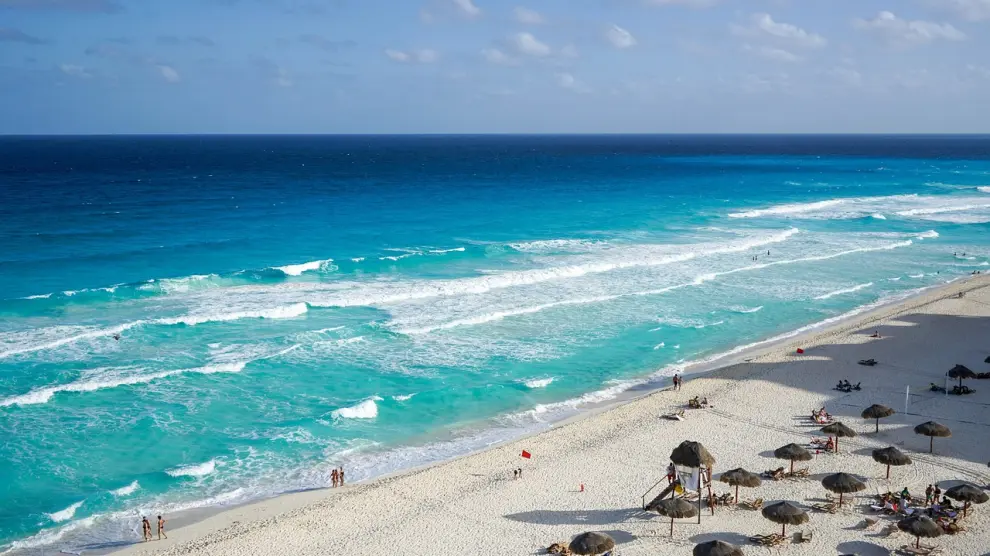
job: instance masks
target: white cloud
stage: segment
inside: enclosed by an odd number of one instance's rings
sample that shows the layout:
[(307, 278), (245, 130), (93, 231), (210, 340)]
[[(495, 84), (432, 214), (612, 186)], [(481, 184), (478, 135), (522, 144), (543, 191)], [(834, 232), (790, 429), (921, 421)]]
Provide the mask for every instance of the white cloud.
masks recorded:
[(514, 10), (515, 20), (519, 23), (527, 25), (538, 25), (546, 22), (541, 14), (533, 10), (522, 7), (516, 7)]
[(752, 37), (776, 38), (797, 46), (816, 48), (821, 47), (827, 44), (826, 39), (821, 35), (809, 32), (794, 25), (775, 21), (769, 13), (758, 13), (751, 16), (750, 25), (746, 26), (735, 25), (731, 26), (733, 33), (739, 36)]
[(172, 83), (176, 83), (182, 81), (180, 75), (175, 69), (170, 66), (166, 65), (158, 65), (157, 67), (165, 81)]
[(59, 69), (66, 75), (74, 77), (87, 79), (92, 77), (92, 74), (87, 71), (83, 66), (68, 64), (60, 64)]
[(452, 0), (455, 5), (461, 13), (463, 15), (470, 18), (474, 18), (481, 15), (481, 9), (476, 6), (473, 2), (473, 0)]
[(990, 19), (990, 0), (929, 0), (929, 3), (936, 7), (953, 12), (965, 19), (971, 21), (981, 21)]
[(747, 51), (764, 58), (776, 61), (789, 62), (797, 62), (803, 59), (802, 58), (786, 50), (782, 49), (764, 46), (754, 46), (747, 44), (742, 48)]
[(525, 55), (543, 57), (548, 56), (551, 52), (550, 47), (540, 41), (530, 33), (524, 32), (520, 32), (509, 38), (510, 42), (518, 52)]
[(967, 39), (966, 35), (948, 23), (941, 24), (922, 20), (909, 21), (897, 17), (894, 13), (887, 11), (882, 11), (874, 19), (868, 20), (858, 19), (854, 21), (854, 26), (858, 29), (879, 34), (892, 44), (899, 45), (924, 44), (938, 40), (961, 41)]
[(622, 49), (628, 48), (634, 46), (637, 42), (636, 40), (630, 32), (612, 23), (606, 30), (605, 35), (606, 38), (614, 47)]
[(563, 72), (555, 74), (557, 84), (562, 88), (581, 93), (586, 93), (591, 91), (586, 86), (569, 73)]
[(703, 8), (710, 7), (716, 4), (720, 0), (646, 0), (646, 3), (654, 5), (665, 6), (677, 5), (695, 8)]
[(406, 52), (390, 49), (386, 49), (385, 52), (386, 56), (387, 56), (394, 61), (401, 62), (406, 62), (410, 61), (410, 55)]
[(439, 53), (431, 49), (423, 49), (412, 51), (403, 51), (392, 49), (385, 49), (385, 55), (393, 61), (401, 63), (422, 63), (424, 64), (436, 62), (439, 58)]
[(498, 65), (504, 65), (509, 66), (518, 64), (518, 61), (500, 50), (495, 48), (486, 48), (481, 51), (482, 56), (490, 63)]

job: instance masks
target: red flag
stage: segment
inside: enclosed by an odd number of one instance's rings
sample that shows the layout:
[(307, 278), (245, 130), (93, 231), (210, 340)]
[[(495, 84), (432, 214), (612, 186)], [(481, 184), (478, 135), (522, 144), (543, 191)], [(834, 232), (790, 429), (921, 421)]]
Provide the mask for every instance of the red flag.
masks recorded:
[(521, 457), (528, 459), (532, 458), (531, 457), (531, 453), (525, 450), (523, 450), (521, 454)]
[(801, 348), (798, 348), (797, 351), (798, 354), (803, 354), (804, 352), (805, 351)]

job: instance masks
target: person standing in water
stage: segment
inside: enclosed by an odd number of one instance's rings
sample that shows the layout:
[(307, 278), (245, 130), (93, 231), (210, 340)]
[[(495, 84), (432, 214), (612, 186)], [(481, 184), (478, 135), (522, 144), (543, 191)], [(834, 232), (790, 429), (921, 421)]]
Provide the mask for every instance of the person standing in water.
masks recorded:
[(338, 486), (339, 480), (338, 470), (334, 467), (331, 474), (332, 485), (335, 489)]
[(158, 540), (162, 540), (162, 538), (168, 538), (165, 532), (164, 525), (165, 527), (165, 521), (160, 514), (157, 521), (158, 529)]
[(345, 481), (344, 478), (344, 468), (341, 466), (339, 469), (338, 476), (339, 486), (343, 486)]
[(142, 516), (142, 534), (144, 542), (150, 541), (152, 537), (151, 534), (151, 526), (146, 516)]

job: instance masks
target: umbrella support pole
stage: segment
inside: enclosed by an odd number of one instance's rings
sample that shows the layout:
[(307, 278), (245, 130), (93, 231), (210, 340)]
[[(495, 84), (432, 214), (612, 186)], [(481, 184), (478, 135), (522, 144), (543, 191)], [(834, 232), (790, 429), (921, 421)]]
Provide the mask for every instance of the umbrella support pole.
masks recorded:
[(782, 537), (785, 537), (786, 539), (786, 524), (782, 524)]
[[(931, 436), (930, 439), (930, 454), (934, 453), (933, 452), (933, 446), (934, 436)], [(919, 541), (920, 543), (920, 540)]]
[(889, 464), (887, 464), (886, 479), (890, 480), (889, 479), (890, 475), (890, 469), (891, 465)]
[(736, 485), (735, 499), (735, 503), (738, 504), (739, 502), (739, 497), (738, 495), (739, 491), (739, 487), (740, 486)]
[(878, 433), (879, 431), (879, 418), (877, 418), (876, 421), (876, 428), (875, 432)]
[(699, 468), (698, 477), (698, 491), (697, 489), (698, 495), (698, 524), (701, 525), (701, 518), (702, 498), (701, 493), (702, 495), (702, 475)]
[(671, 539), (673, 536), (673, 532), (674, 520), (675, 519), (671, 518), (670, 527), (670, 535)]

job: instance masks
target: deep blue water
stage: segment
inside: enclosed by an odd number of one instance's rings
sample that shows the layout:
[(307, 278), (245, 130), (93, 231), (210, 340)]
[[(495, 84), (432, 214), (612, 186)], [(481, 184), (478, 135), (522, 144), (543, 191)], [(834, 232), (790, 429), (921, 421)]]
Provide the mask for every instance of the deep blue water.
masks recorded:
[(683, 365), (990, 267), (990, 137), (643, 136), (288, 137), (160, 137), (0, 138), (0, 501), (0, 550), (76, 547), (137, 536), (135, 516), (243, 501), (296, 489), (327, 485), (330, 466), (344, 464), (354, 481), (465, 452), (533, 430), (648, 380), (660, 380)]

